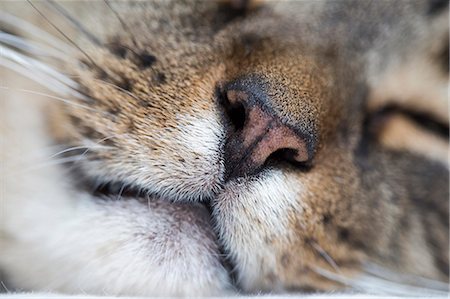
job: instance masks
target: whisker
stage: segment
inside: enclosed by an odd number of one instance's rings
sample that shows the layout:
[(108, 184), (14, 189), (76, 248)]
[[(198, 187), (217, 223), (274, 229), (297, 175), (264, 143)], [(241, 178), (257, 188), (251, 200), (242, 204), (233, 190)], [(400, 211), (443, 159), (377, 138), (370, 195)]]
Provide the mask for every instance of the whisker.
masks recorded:
[(54, 1), (52, 0), (46, 0), (50, 7), (51, 7), (61, 14), (64, 17), (75, 27), (82, 33), (93, 43), (97, 46), (102, 46), (102, 43), (79, 22), (66, 10), (60, 5)]
[(76, 48), (91, 62), (91, 64), (102, 70), (88, 54), (79, 46), (68, 36), (61, 30), (49, 20), (49, 18), (42, 13), (32, 2), (31, 0), (27, 0), (27, 1), (33, 8), (35, 10), (45, 19), (47, 23), (51, 26), (58, 32)]
[(447, 292), (438, 290), (393, 282), (368, 275), (361, 275), (356, 278), (347, 277), (341, 274), (337, 274), (319, 267), (310, 267), (313, 271), (327, 279), (338, 282), (344, 285), (351, 287), (360, 292), (375, 294), (386, 295), (409, 296), (442, 296), (448, 294)]
[(73, 144), (65, 143), (61, 143), (59, 144), (55, 144), (48, 146), (44, 146), (39, 148), (34, 151), (29, 152), (31, 153), (33, 157), (43, 157), (43, 155), (47, 158), (49, 153), (51, 153), (55, 151), (60, 151), (66, 149), (71, 146), (75, 146)]
[(72, 101), (59, 97), (48, 94), (41, 92), (24, 89), (15, 88), (11, 88), (3, 86), (0, 86), (0, 89), (4, 89), (9, 90), (16, 91), (33, 94), (35, 95), (44, 96), (48, 98), (57, 100), (62, 102), (73, 106), (78, 107), (92, 111), (102, 114), (108, 114), (107, 112), (98, 110), (81, 104), (76, 103)]
[[(125, 22), (123, 20), (117, 11), (111, 5), (109, 0), (104, 0), (105, 3), (108, 7), (113, 13), (119, 21), (124, 30), (132, 37), (133, 44), (137, 45), (136, 44), (136, 41), (133, 33), (129, 28)], [(134, 52), (132, 49), (131, 50)]]
[[(101, 139), (95, 142), (90, 142), (90, 140), (86, 140), (85, 142), (88, 143), (92, 143), (92, 145), (88, 145), (74, 146), (60, 151), (49, 157), (52, 158), (62, 154), (80, 149), (85, 149), (89, 150), (94, 149), (111, 149), (114, 147), (101, 145), (99, 144), (110, 139), (125, 136), (116, 134), (114, 135), (108, 136)], [(81, 155), (86, 155), (87, 151), (86, 151)]]
[[(87, 154), (90, 150), (95, 149), (109, 150), (113, 147), (99, 145), (100, 143), (112, 138), (119, 137), (123, 135), (112, 135), (101, 139), (93, 143), (95, 145), (87, 146), (88, 145), (82, 146), (77, 146), (67, 149), (58, 152), (47, 158), (47, 161), (27, 168), (22, 171), (27, 172), (31, 171), (45, 167), (58, 165), (68, 163), (73, 163), (75, 164), (81, 161)], [(76, 150), (77, 149), (87, 149), (80, 154), (66, 157), (58, 159), (53, 159), (61, 154)], [(9, 175), (17, 175), (23, 173), (20, 170), (19, 172), (11, 174)]]
[(309, 243), (324, 259), (335, 271), (339, 273), (340, 271), (339, 267), (338, 266), (331, 256), (316, 242), (312, 240)]
[(21, 37), (15, 35), (0, 31), (0, 43), (2, 43), (20, 50), (28, 52), (36, 56), (52, 57), (62, 59), (67, 59), (68, 55), (65, 53), (61, 52), (55, 48), (51, 48), (47, 46), (40, 44), (36, 42), (32, 42)]
[[(112, 138), (115, 138), (120, 137), (125, 135), (119, 135), (115, 134), (101, 139), (96, 142), (93, 143), (93, 145), (84, 147), (87, 149), (80, 155), (78, 160), (74, 162), (74, 166), (72, 166), (69, 170), (75, 167), (75, 164), (79, 162), (84, 157), (85, 157), (90, 150), (95, 148), (101, 143)], [(111, 149), (114, 147), (109, 147), (101, 146), (102, 149)], [(88, 140), (84, 141), (87, 143)]]
[(52, 158), (56, 157), (58, 156), (69, 152), (74, 151), (81, 149), (88, 149), (86, 148), (93, 149), (108, 149), (112, 147), (104, 146), (98, 145), (100, 146), (95, 147), (81, 146), (76, 146), (65, 149), (60, 151), (56, 153), (49, 157)]
[(116, 200), (121, 200), (122, 195), (124, 190), (125, 189), (127, 184), (125, 183), (123, 183), (121, 187), (117, 196)]
[(93, 141), (89, 139), (85, 140), (86, 143), (90, 143), (94, 145), (99, 145), (99, 144), (104, 142), (113, 138), (125, 137), (128, 134), (114, 134), (100, 139), (97, 141)]
[(22, 19), (7, 13), (0, 11), (0, 22), (6, 23), (15, 28), (18, 28), (23, 31), (28, 33), (32, 36), (40, 39), (46, 43), (54, 48), (56, 48), (63, 53), (70, 53), (74, 50), (70, 46), (54, 36), (34, 25)]
[(58, 159), (55, 159), (41, 163), (36, 164), (32, 166), (25, 168), (22, 169), (16, 172), (10, 173), (9, 172), (8, 176), (12, 177), (16, 175), (20, 175), (29, 172), (41, 169), (47, 167), (65, 164), (66, 163), (76, 162), (80, 160), (80, 155), (75, 155), (77, 156), (71, 156)]
[(27, 1), (46, 21), (48, 23), (56, 30), (66, 39), (88, 59), (92, 66), (93, 66), (104, 73), (111, 77), (116, 78), (114, 79), (119, 80), (119, 77), (114, 73), (107, 69), (101, 67), (88, 55), (86, 51), (85, 51), (67, 35), (54, 24), (50, 21), (50, 19), (45, 16), (36, 6), (32, 4), (31, 0), (27, 0)]
[(396, 281), (402, 283), (411, 284), (423, 287), (430, 288), (438, 290), (447, 291), (449, 290), (449, 284), (439, 281), (430, 279), (416, 275), (406, 274), (394, 272), (386, 268), (376, 264), (372, 263), (368, 263), (364, 265), (364, 270), (367, 274), (391, 281)]
[(25, 67), (27, 66), (33, 68), (33, 67), (57, 80), (70, 87), (76, 89), (78, 85), (77, 83), (61, 73), (61, 72), (57, 71), (51, 67), (37, 60), (27, 56), (15, 51), (13, 51), (7, 48), (2, 48), (2, 54), (6, 57), (17, 62)]
[[(71, 95), (77, 97), (77, 98), (86, 100), (88, 98), (77, 91), (71, 88), (51, 77), (39, 71), (34, 69), (30, 69), (12, 60), (0, 59), (0, 65), (1, 65), (23, 76), (28, 78), (54, 92), (60, 94)], [(5, 47), (0, 47), (0, 53), (4, 52)]]
[(7, 293), (12, 293), (10, 291), (6, 286), (4, 282), (0, 280), (0, 284), (6, 292)]

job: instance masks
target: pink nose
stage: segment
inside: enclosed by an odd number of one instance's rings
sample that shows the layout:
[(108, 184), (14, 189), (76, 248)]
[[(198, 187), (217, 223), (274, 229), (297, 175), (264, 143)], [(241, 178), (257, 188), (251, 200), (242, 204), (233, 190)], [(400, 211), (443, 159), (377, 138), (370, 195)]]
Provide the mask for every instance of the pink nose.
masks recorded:
[(305, 140), (291, 127), (281, 121), (281, 119), (249, 91), (244, 88), (236, 89), (231, 88), (226, 91), (227, 101), (225, 105), (232, 121), (234, 118), (235, 130), (230, 135), (225, 146), (225, 157), (227, 166), (226, 177), (227, 181), (232, 178), (255, 174), (261, 170), (269, 158), (275, 153), (281, 153), (284, 159), (299, 162), (304, 162), (309, 159), (308, 148)]

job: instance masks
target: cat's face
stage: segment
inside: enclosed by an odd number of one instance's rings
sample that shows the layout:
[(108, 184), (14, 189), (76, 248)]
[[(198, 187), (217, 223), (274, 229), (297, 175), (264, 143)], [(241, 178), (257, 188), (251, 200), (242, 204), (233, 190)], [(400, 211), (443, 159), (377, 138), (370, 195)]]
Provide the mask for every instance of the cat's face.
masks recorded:
[[(365, 210), (366, 200), (357, 192), (362, 189), (354, 154), (362, 135), (363, 110), (360, 104), (365, 93), (359, 93), (357, 82), (345, 84), (343, 79), (332, 75), (331, 62), (308, 49), (297, 36), (291, 36), (295, 26), (277, 16), (268, 16), (266, 20), (254, 21), (250, 18), (235, 24), (225, 24), (214, 32), (209, 24), (195, 18), (180, 28), (176, 18), (187, 17), (176, 5), (168, 12), (172, 20), (166, 23), (159, 20), (161, 12), (143, 4), (142, 12), (126, 23), (133, 31), (131, 36), (115, 19), (116, 33), (106, 39), (108, 46), (101, 51), (86, 51), (95, 63), (80, 72), (79, 82), (90, 99), (89, 106), (92, 110), (68, 108), (70, 131), (77, 143), (85, 139), (108, 147), (100, 150), (90, 150), (81, 166), (83, 171), (99, 181), (125, 184), (166, 201), (200, 201), (210, 205), (212, 221), (217, 228), (221, 243), (233, 266), (240, 285), (250, 291), (303, 287), (316, 288), (330, 287), (331, 283), (317, 275), (310, 267), (320, 267), (334, 271), (334, 262), (344, 271), (354, 270), (363, 251), (351, 242), (366, 243), (378, 239), (363, 225), (367, 221), (375, 227), (377, 222)], [(283, 156), (283, 148), (302, 153), (301, 161), (290, 162), (291, 158)], [(243, 92), (245, 98), (231, 99), (231, 91)], [(129, 20), (127, 7), (118, 8), (124, 20)], [(345, 230), (350, 239), (363, 238), (350, 241), (341, 236)], [(325, 252), (333, 256), (331, 264), (324, 256)], [(141, 9), (139, 5), (131, 8), (134, 15)], [(221, 15), (211, 8), (205, 13)], [(283, 146), (283, 139), (296, 139)], [(347, 104), (355, 107), (346, 111)], [(347, 85), (348, 91), (338, 88)]]
[[(408, 223), (419, 217), (420, 209), (411, 200), (413, 195), (429, 198), (433, 187), (442, 207), (446, 207), (445, 199), (448, 195), (447, 170), (439, 164), (415, 154), (390, 149), (381, 139), (389, 126), (390, 116), (371, 115), (367, 100), (372, 92), (367, 79), (367, 58), (362, 54), (366, 49), (346, 44), (345, 38), (332, 38), (332, 32), (343, 33), (347, 27), (333, 31), (335, 19), (317, 36), (310, 34), (318, 24), (316, 19), (308, 16), (321, 8), (321, 4), (288, 5), (271, 8), (257, 6), (246, 9), (223, 3), (198, 2), (194, 5), (138, 2), (96, 4), (96, 14), (102, 11), (101, 28), (91, 27), (90, 19), (82, 19), (83, 27), (90, 28), (100, 45), (88, 40), (74, 56), (76, 62), (66, 64), (85, 99), (74, 99), (82, 106), (62, 105), (50, 112), (50, 123), (56, 140), (74, 146), (82, 144), (90, 148), (76, 167), (88, 188), (98, 187), (96, 193), (125, 193), (129, 196), (149, 196), (152, 200), (174, 202), (202, 202), (208, 207), (217, 239), (239, 287), (246, 291), (271, 291), (305, 289), (331, 290), (343, 285), (332, 278), (334, 273), (351, 278), (358, 277), (368, 261), (386, 265), (395, 270), (440, 279), (447, 278), (435, 262), (414, 264), (418, 260), (434, 260), (437, 253), (427, 245), (422, 229)], [(81, 33), (77, 43), (87, 38)], [(302, 13), (290, 13), (296, 9)]]

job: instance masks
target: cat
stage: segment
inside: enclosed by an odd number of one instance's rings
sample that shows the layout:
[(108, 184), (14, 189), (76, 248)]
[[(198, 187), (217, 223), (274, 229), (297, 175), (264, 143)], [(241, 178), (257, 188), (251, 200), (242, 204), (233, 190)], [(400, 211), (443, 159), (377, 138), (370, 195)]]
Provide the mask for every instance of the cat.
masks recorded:
[(448, 128), (448, 1), (358, 1), (328, 1), (269, 2), (257, 1), (192, 1), (0, 2), (1, 87), (1, 182), (0, 269), (4, 286), (8, 291), (123, 296), (209, 296), (264, 293), (351, 292), (398, 295), (444, 294), (448, 293), (449, 215)]

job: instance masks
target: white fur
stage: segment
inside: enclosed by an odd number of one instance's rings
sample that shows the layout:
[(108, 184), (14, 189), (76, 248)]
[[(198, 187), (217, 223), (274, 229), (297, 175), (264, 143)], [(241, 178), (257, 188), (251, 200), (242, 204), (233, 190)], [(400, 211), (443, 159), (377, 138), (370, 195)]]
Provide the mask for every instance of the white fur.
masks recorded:
[(1, 137), (2, 186), (1, 201), (2, 214), (0, 230), (0, 267), (8, 273), (8, 280), (29, 290), (46, 290), (59, 292), (119, 295), (210, 295), (226, 292), (228, 286), (228, 275), (219, 262), (218, 252), (207, 224), (197, 225), (194, 219), (205, 216), (201, 206), (186, 207), (167, 203), (151, 201), (147, 204), (132, 199), (119, 201), (94, 199), (89, 195), (71, 189), (69, 180), (56, 164), (33, 170), (33, 164), (51, 156), (53, 152), (44, 150), (51, 144), (45, 133), (42, 110), (46, 106), (37, 98), (24, 98), (24, 94), (2, 91), (7, 101), (2, 100)]
[[(187, 115), (181, 115), (178, 117), (179, 127), (174, 138), (176, 143), (171, 145), (168, 150), (162, 145), (160, 149), (163, 153), (160, 160), (161, 168), (154, 160), (142, 163), (144, 166), (139, 177), (135, 178), (139, 185), (147, 186), (150, 190), (170, 199), (183, 200), (197, 200), (209, 196), (213, 196), (213, 192), (218, 190), (222, 181), (222, 175), (224, 167), (221, 150), (221, 144), (224, 139), (225, 134), (223, 126), (219, 123), (219, 118), (215, 113), (208, 111), (202, 111), (202, 118), (197, 118)], [(169, 151), (173, 148), (185, 149), (179, 153), (184, 160), (183, 162), (173, 161), (174, 157), (174, 153)], [(148, 160), (148, 153), (142, 153), (142, 161)], [(167, 173), (167, 167), (164, 165), (171, 165), (171, 171)], [(149, 136), (149, 138), (155, 138), (155, 136)]]
[[(214, 214), (220, 237), (237, 266), (238, 280), (243, 289), (254, 291), (263, 287), (263, 280), (267, 274), (276, 270), (275, 250), (265, 242), (266, 238), (270, 239), (275, 238), (281, 241), (289, 237), (289, 232), (287, 228), (289, 217), (289, 212), (296, 211), (297, 215), (301, 215), (302, 209), (298, 202), (299, 192), (307, 192), (300, 182), (284, 174), (279, 170), (272, 170), (267, 173), (264, 178), (246, 183), (235, 182), (228, 184), (225, 190), (214, 203)], [(274, 289), (282, 290), (281, 286), (273, 285)]]

